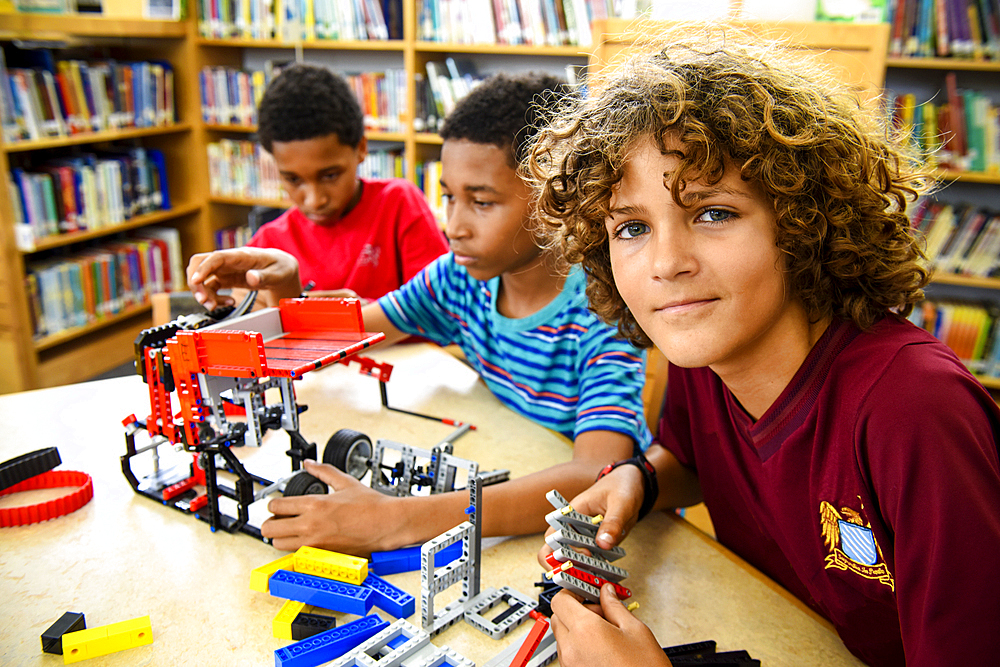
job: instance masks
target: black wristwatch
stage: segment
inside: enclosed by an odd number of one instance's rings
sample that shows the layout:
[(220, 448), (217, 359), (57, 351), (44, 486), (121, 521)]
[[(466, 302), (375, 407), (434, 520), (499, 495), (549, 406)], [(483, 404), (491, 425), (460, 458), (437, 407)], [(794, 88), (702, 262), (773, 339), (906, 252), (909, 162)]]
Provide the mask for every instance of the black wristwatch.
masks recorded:
[(598, 480), (606, 475), (616, 468), (623, 465), (635, 465), (642, 473), (644, 489), (644, 498), (638, 514), (639, 521), (650, 512), (658, 497), (658, 486), (655, 468), (640, 451), (636, 456), (607, 465), (597, 476)]

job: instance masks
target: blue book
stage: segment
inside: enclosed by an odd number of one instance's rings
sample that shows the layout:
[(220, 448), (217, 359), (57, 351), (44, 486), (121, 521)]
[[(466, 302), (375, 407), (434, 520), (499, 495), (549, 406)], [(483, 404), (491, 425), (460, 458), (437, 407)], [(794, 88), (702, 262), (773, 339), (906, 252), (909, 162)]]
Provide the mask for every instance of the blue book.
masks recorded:
[(159, 149), (146, 149), (146, 153), (155, 171), (157, 188), (159, 193), (159, 208), (163, 209), (167, 209), (171, 208), (167, 178), (167, 172), (164, 154)]

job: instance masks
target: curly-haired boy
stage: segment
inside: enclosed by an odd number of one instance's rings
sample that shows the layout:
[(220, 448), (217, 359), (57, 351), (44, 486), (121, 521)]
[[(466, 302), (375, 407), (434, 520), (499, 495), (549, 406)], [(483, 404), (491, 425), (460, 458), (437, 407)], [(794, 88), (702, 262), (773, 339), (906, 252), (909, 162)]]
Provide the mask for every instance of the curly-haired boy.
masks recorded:
[[(920, 246), (905, 215), (906, 202), (929, 186), (918, 161), (882, 115), (862, 106), (852, 91), (773, 45), (756, 46), (733, 31), (695, 31), (668, 36), (663, 50), (639, 55), (591, 82), (592, 96), (564, 110), (534, 146), (531, 165), (545, 226), (569, 257), (586, 269), (591, 307), (639, 345), (655, 344), (672, 364), (658, 441), (647, 453), (658, 478), (659, 498), (637, 465), (621, 465), (571, 503), (583, 513), (605, 515), (598, 540), (605, 546), (619, 541), (643, 510), (686, 506), (705, 500), (719, 540), (831, 621), (850, 650), (869, 665), (969, 665), (1000, 654), (1000, 576), (1000, 467), (996, 438), (1000, 425), (997, 404), (947, 347), (904, 319), (927, 281)], [(601, 618), (564, 592), (551, 603), (562, 665), (669, 665), (652, 633), (604, 589)]]
[(361, 109), (354, 93), (344, 79), (323, 67), (296, 63), (282, 71), (269, 85), (258, 108), (258, 140), (275, 160), (282, 186), (295, 205), (275, 220), (260, 227), (247, 246), (285, 250), (298, 259), (302, 281), (313, 284), (317, 295), (334, 290), (341, 296), (357, 295), (368, 300), (378, 298), (402, 284), (447, 250), (447, 244), (420, 190), (405, 179), (361, 179), (355, 172), (368, 153)]

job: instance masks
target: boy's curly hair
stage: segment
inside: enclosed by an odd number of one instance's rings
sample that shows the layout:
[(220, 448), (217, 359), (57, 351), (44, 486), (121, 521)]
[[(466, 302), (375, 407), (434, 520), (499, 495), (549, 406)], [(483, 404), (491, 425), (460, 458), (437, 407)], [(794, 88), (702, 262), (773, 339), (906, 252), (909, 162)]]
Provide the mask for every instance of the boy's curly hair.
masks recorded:
[(439, 134), (443, 140), (466, 140), (479, 144), (490, 144), (508, 152), (508, 163), (513, 169), (523, 160), (538, 129), (545, 121), (545, 110), (553, 107), (568, 91), (566, 83), (558, 77), (543, 73), (530, 72), (517, 75), (496, 74), (483, 81), (461, 100), (446, 118)]
[(323, 67), (305, 64), (294, 64), (281, 72), (268, 86), (258, 108), (258, 124), (257, 137), (263, 147), (270, 153), (274, 141), (285, 142), (304, 140), (335, 134), (343, 146), (357, 147), (364, 135), (363, 115), (356, 96), (344, 79)]
[(573, 263), (582, 263), (588, 276), (587, 293), (593, 310), (636, 346), (652, 345), (619, 295), (612, 273), (605, 221), (613, 188), (620, 182), (629, 152), (640, 138), (651, 137), (662, 147), (666, 138), (679, 138), (685, 153), (672, 183), (664, 181), (680, 205), (685, 184), (702, 179), (713, 185), (723, 177), (727, 164), (737, 166), (743, 179), (760, 187), (773, 204), (777, 221), (776, 245), (785, 256), (790, 285), (814, 321), (831, 315), (849, 319), (865, 330), (892, 308), (905, 315), (921, 297), (928, 273), (918, 262), (924, 256), (906, 215), (906, 204), (932, 185), (905, 136), (893, 131), (886, 115), (861, 106), (857, 91), (835, 81), (828, 71), (771, 43), (752, 48), (753, 37), (736, 43), (736, 31), (686, 27), (684, 32), (663, 38), (664, 48), (626, 60), (590, 79), (591, 95), (585, 100), (569, 103), (537, 138), (525, 170), (535, 188), (542, 234)]

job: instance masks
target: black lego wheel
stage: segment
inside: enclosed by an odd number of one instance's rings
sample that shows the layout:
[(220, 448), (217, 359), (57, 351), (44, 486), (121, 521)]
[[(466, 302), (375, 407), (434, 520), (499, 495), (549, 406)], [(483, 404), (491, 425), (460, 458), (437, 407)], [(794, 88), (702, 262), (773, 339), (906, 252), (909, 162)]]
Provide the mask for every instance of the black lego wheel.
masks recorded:
[(311, 474), (304, 472), (300, 472), (288, 480), (283, 494), (285, 497), (292, 496), (298, 496), (316, 494), (324, 494), (328, 493), (328, 486), (323, 482)]
[(323, 454), (323, 461), (347, 473), (360, 480), (368, 470), (368, 464), (373, 452), (371, 440), (366, 434), (350, 429), (341, 429), (332, 435), (325, 446)]

